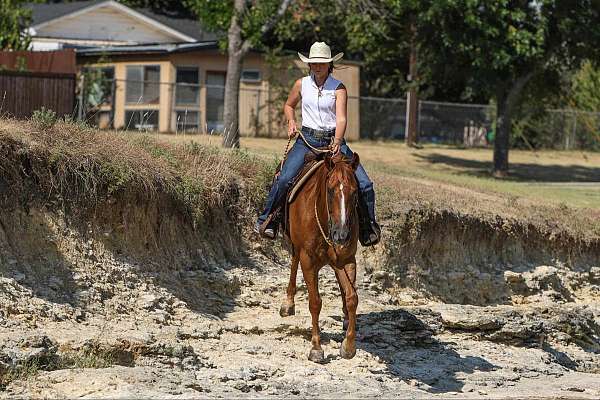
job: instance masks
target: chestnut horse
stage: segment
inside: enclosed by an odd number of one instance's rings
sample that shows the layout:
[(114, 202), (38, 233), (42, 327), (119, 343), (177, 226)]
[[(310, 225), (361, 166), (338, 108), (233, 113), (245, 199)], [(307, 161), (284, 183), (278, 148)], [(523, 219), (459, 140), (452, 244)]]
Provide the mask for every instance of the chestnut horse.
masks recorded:
[(356, 274), (356, 257), (358, 229), (357, 203), (359, 194), (355, 171), (359, 163), (358, 154), (354, 153), (352, 159), (339, 155), (334, 156), (326, 155), (325, 161), (304, 184), (301, 191), (289, 206), (289, 237), (292, 247), (291, 275), (287, 291), (287, 297), (280, 310), (281, 317), (295, 314), (296, 275), (299, 261), (308, 291), (310, 312), (312, 319), (312, 347), (309, 354), (309, 359), (316, 362), (321, 362), (325, 359), (320, 340), (319, 317), (322, 303), (318, 287), (318, 272), (325, 265), (330, 265), (334, 270), (342, 295), (344, 319), (344, 329), (347, 325), (345, 338), (340, 348), (340, 356), (349, 359), (355, 356), (356, 314), (358, 298), (355, 286)]

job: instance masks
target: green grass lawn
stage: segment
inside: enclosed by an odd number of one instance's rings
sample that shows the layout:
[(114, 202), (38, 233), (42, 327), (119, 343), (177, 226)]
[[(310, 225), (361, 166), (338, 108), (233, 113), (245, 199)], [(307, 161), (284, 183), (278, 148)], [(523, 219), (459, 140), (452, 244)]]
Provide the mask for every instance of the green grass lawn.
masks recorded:
[[(484, 193), (494, 193), (518, 200), (530, 200), (537, 203), (600, 209), (600, 153), (573, 151), (534, 151), (513, 150), (510, 154), (510, 176), (505, 179), (494, 179), (490, 174), (493, 153), (491, 149), (460, 149), (455, 147), (435, 145), (426, 145), (421, 149), (407, 148), (402, 142), (380, 142), (362, 141), (349, 144), (359, 155), (367, 170), (378, 173), (425, 180)], [(241, 138), (241, 146), (250, 152), (272, 157), (281, 157), (286, 144), (285, 139)], [(171, 142), (196, 141), (220, 146), (220, 137), (201, 135), (160, 135), (161, 139)]]

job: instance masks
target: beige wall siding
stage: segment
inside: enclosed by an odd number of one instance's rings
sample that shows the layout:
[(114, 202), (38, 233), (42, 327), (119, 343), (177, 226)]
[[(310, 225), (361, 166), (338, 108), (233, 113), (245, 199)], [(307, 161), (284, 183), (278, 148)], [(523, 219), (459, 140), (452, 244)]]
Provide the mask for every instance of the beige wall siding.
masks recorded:
[[(174, 110), (174, 84), (176, 80), (176, 70), (178, 66), (198, 66), (200, 84), (206, 84), (206, 72), (226, 72), (227, 57), (216, 51), (203, 51), (205, 52), (173, 54), (166, 56), (146, 56), (135, 59), (122, 56), (113, 59), (111, 63), (115, 66), (115, 77), (119, 80), (115, 97), (115, 127), (120, 129), (125, 127), (125, 109), (159, 109), (159, 129), (164, 132), (173, 132), (176, 128), (176, 116)], [(308, 74), (308, 69), (304, 63), (294, 60), (279, 68), (271, 69), (261, 54), (250, 54), (246, 58), (242, 69), (258, 70), (261, 74), (261, 82), (240, 82), (240, 122), (240, 134), (244, 136), (254, 136), (285, 137), (287, 129), (283, 116), (282, 106), (294, 81)], [(125, 89), (126, 69), (128, 65), (161, 65), (160, 80), (169, 84), (160, 84), (160, 105), (125, 105)], [(349, 97), (348, 104), (348, 121), (346, 137), (349, 141), (359, 139), (360, 113), (358, 98), (360, 81), (359, 66), (351, 64), (341, 64), (334, 72), (334, 76), (342, 81), (347, 88)], [(206, 88), (200, 87), (200, 103), (196, 111), (200, 111), (200, 132), (206, 132)], [(297, 119), (300, 125), (301, 106), (297, 106)], [(188, 111), (194, 111), (191, 107)]]
[(126, 78), (126, 69), (125, 64), (121, 63), (114, 64), (114, 72), (115, 80), (117, 81), (115, 86), (116, 90), (115, 96), (114, 119), (114, 127), (117, 129), (123, 129), (125, 122), (125, 87), (124, 83)]

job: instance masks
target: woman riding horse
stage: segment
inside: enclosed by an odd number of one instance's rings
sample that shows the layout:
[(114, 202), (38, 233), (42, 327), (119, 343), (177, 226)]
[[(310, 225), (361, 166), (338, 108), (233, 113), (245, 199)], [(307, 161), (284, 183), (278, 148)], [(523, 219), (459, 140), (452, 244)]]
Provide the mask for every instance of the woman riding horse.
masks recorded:
[[(292, 138), (296, 133), (295, 108), (302, 99), (302, 138), (298, 138), (287, 156), (280, 172), (274, 182), (268, 195), (265, 208), (255, 224), (254, 231), (268, 238), (274, 238), (277, 227), (269, 216), (284, 199), (291, 182), (303, 166), (305, 154), (312, 150), (307, 145), (317, 148), (329, 146), (333, 156), (341, 153), (351, 159), (353, 154), (344, 139), (347, 122), (347, 90), (343, 83), (332, 76), (333, 64), (342, 58), (343, 52), (331, 57), (330, 47), (323, 42), (316, 42), (311, 46), (308, 58), (298, 52), (301, 60), (310, 66), (310, 75), (297, 80), (293, 86), (284, 107), (284, 113), (288, 122), (288, 137)], [(359, 207), (360, 230), (359, 237), (362, 246), (372, 246), (380, 241), (380, 229), (375, 217), (375, 195), (372, 182), (361, 165), (355, 170), (360, 192)]]

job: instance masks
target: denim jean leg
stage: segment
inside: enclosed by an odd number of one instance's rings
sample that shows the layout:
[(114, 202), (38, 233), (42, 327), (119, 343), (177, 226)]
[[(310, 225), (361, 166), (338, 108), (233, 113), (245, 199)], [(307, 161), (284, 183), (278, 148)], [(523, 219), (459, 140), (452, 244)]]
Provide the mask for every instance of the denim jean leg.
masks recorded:
[(286, 193), (291, 180), (295, 177), (304, 164), (304, 157), (308, 149), (303, 142), (297, 140), (289, 152), (278, 177), (276, 179), (267, 197), (265, 208), (262, 213), (258, 218), (258, 222), (261, 224), (265, 221), (274, 208), (282, 199), (282, 198)]
[[(359, 185), (359, 189), (361, 193), (365, 193), (373, 190), (373, 183), (368, 176), (362, 164), (359, 164), (355, 172), (356, 177)], [(346, 156), (351, 158), (353, 155), (353, 151), (349, 148), (344, 139), (344, 141), (340, 147), (340, 151)]]

